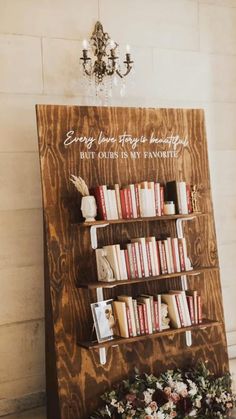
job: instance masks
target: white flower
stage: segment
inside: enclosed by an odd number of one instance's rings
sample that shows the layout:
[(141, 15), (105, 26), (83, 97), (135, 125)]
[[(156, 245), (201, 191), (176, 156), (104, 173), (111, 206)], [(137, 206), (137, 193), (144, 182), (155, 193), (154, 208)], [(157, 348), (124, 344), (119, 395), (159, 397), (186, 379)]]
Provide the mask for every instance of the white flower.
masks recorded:
[(111, 417), (111, 413), (107, 405), (106, 406), (106, 413), (107, 413), (109, 417)]
[[(144, 398), (144, 400), (146, 404), (150, 404), (152, 400), (152, 395), (154, 391), (154, 390), (152, 391), (152, 389), (148, 389), (148, 390), (143, 392)], [(148, 391), (151, 390), (152, 392)]]
[(187, 387), (185, 383), (179, 381), (175, 381), (173, 384), (174, 387), (176, 392), (179, 393), (183, 392), (183, 391), (187, 390)]
[(146, 407), (148, 408), (145, 408), (145, 413), (147, 413), (149, 415), (153, 414), (152, 413), (152, 409), (150, 407)]
[(156, 418), (159, 419), (165, 419), (166, 418), (165, 414), (164, 414), (160, 412), (159, 411), (156, 415)]
[(193, 396), (197, 394), (197, 391), (198, 389), (195, 383), (192, 381), (188, 379), (187, 381), (188, 381), (190, 388), (189, 392), (188, 392), (190, 396)]
[(158, 382), (156, 382), (156, 388), (162, 390), (163, 388), (163, 386)]
[(124, 409), (122, 405), (119, 403), (118, 404), (117, 412), (120, 413), (124, 413)]
[(112, 406), (116, 406), (117, 404), (117, 400), (116, 399), (112, 399), (111, 404)]

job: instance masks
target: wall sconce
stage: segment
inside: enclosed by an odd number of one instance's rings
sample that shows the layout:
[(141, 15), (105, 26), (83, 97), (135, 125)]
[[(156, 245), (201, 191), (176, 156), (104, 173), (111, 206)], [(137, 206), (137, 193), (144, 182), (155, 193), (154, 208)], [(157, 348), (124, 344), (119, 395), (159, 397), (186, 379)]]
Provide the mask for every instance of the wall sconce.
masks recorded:
[[(119, 45), (111, 39), (108, 33), (104, 32), (102, 24), (98, 21), (96, 24), (89, 42), (86, 40), (83, 41), (83, 49), (82, 51), (83, 55), (80, 59), (82, 64), (82, 69), (84, 77), (89, 79), (90, 84), (95, 81), (96, 93), (105, 91), (106, 96), (112, 96), (112, 85), (118, 85), (118, 80), (122, 79), (122, 86), (120, 90), (121, 97), (125, 95), (125, 86), (124, 79), (130, 72), (133, 66), (133, 62), (131, 58), (130, 49), (129, 45), (126, 46), (126, 56), (124, 62), (124, 71), (122, 71), (119, 61), (118, 51), (117, 49)], [(89, 56), (90, 52), (94, 55), (93, 59)], [(109, 78), (109, 86), (107, 81)]]

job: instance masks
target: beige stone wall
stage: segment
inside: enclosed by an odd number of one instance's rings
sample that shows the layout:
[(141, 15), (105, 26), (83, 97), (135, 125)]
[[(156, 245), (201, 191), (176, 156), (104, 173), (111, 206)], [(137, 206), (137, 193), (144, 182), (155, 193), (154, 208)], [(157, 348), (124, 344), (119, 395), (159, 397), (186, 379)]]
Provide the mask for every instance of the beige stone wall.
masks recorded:
[(121, 44), (121, 50), (129, 42), (136, 64), (135, 83), (128, 91), (128, 96), (122, 99), (115, 93), (111, 105), (140, 106), (204, 107), (206, 111), (206, 117), (221, 267), (226, 320), (231, 357), (236, 356), (236, 314), (235, 308), (236, 285), (234, 278), (234, 262), (236, 258), (236, 191), (235, 187), (236, 165), (236, 0), (26, 0), (0, 0), (0, 224), (0, 261), (1, 283), (0, 326), (0, 415), (2, 402), (31, 393), (40, 393), (44, 388), (44, 335), (42, 221), (40, 181), (34, 104), (39, 103), (80, 104), (94, 104), (94, 100), (81, 85), (79, 79), (79, 60), (82, 39), (88, 37), (99, 14), (102, 22), (111, 36)]

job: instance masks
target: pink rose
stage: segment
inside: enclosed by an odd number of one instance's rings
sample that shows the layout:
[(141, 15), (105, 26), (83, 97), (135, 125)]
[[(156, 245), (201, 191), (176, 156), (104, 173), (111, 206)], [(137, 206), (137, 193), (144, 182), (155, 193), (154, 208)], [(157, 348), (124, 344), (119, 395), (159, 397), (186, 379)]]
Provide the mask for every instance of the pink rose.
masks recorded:
[(136, 395), (131, 393), (127, 394), (126, 397), (127, 401), (133, 402), (136, 398)]
[(170, 387), (166, 387), (164, 388), (164, 392), (166, 395), (170, 395), (171, 393), (171, 388)]
[(154, 418), (150, 415), (147, 415), (146, 414), (145, 419), (152, 419)]
[(152, 410), (154, 412), (156, 412), (158, 408), (157, 403), (154, 401), (152, 401), (149, 406)]
[(177, 416), (177, 413), (174, 411), (173, 410), (170, 414), (170, 416), (174, 418), (175, 417)]
[(170, 400), (174, 403), (176, 403), (180, 400), (180, 396), (176, 393), (172, 393), (170, 396)]

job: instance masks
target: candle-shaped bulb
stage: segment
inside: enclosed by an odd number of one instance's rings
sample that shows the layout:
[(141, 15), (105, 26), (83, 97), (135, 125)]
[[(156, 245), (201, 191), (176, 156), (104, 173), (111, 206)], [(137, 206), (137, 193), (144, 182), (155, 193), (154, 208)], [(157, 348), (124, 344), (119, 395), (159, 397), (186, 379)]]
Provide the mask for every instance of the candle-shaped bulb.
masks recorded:
[(130, 53), (130, 45), (128, 43), (126, 46), (126, 52), (129, 53)]
[(82, 43), (82, 45), (83, 49), (88, 49), (88, 42), (85, 38)]

